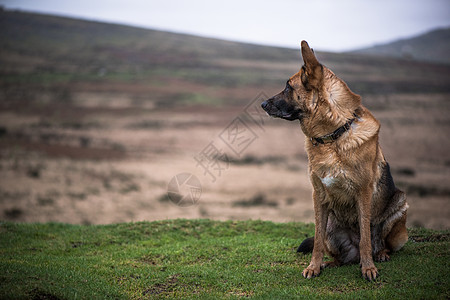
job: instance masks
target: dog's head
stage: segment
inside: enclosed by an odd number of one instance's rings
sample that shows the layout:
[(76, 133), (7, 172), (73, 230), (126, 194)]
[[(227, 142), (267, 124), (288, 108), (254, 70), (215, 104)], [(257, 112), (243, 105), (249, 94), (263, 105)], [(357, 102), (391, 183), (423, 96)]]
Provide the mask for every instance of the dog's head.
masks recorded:
[(301, 50), (304, 63), (300, 71), (289, 78), (283, 91), (262, 103), (262, 107), (270, 116), (290, 120), (300, 120), (304, 133), (308, 136), (313, 136), (322, 135), (336, 129), (336, 124), (344, 122), (351, 117), (360, 104), (360, 97), (350, 91), (346, 84), (318, 61), (313, 51), (305, 40), (301, 42)]

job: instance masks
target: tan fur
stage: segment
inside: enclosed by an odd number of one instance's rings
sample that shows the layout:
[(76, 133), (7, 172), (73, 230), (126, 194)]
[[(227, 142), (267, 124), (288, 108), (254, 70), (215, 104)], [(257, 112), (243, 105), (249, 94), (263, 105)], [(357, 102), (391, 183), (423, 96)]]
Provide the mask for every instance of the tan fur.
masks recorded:
[[(354, 251), (359, 251), (359, 260), (364, 277), (370, 280), (375, 279), (378, 273), (373, 261), (373, 257), (380, 261), (389, 260), (388, 252), (399, 250), (407, 240), (406, 221), (407, 204), (404, 193), (395, 188), (389, 170), (389, 166), (385, 160), (378, 142), (378, 136), (380, 125), (373, 115), (361, 103), (361, 97), (353, 93), (344, 82), (335, 75), (331, 70), (320, 64), (306, 42), (302, 41), (302, 51), (304, 65), (299, 72), (291, 76), (284, 91), (263, 103), (263, 108), (271, 115), (291, 120), (298, 118), (303, 132), (307, 137), (305, 147), (308, 155), (310, 179), (314, 189), (313, 196), (316, 226), (313, 251), (310, 264), (303, 272), (303, 277), (310, 278), (319, 274), (325, 252), (334, 257), (333, 265), (354, 262)], [(311, 138), (319, 138), (331, 133), (354, 118), (351, 128), (332, 143), (320, 144), (313, 143)], [(348, 252), (343, 253), (340, 249), (339, 243), (347, 244)], [(374, 241), (371, 237), (371, 230), (374, 230)], [(353, 245), (356, 239), (360, 241), (358, 245)], [(346, 234), (354, 238), (346, 240)], [(372, 244), (377, 248), (372, 250)]]
[(400, 221), (397, 222), (392, 228), (389, 234), (387, 235), (386, 242), (391, 251), (397, 251), (401, 249), (407, 241), (408, 239), (408, 234), (406, 228), (406, 211), (405, 211)]

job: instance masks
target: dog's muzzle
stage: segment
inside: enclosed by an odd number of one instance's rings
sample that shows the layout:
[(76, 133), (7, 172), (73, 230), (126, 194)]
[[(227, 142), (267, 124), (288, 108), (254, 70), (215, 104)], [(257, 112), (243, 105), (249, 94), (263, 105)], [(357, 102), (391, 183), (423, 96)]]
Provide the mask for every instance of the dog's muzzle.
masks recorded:
[(262, 102), (261, 106), (263, 109), (263, 110), (267, 111), (267, 109), (269, 105), (268, 101), (267, 100), (263, 102)]
[(275, 104), (272, 98), (270, 99), (265, 101), (260, 105), (263, 109), (269, 116), (277, 118), (281, 118), (287, 120), (292, 121), (296, 119), (300, 119), (301, 115), (301, 111), (297, 109), (292, 108), (284, 102), (278, 101), (280, 105)]

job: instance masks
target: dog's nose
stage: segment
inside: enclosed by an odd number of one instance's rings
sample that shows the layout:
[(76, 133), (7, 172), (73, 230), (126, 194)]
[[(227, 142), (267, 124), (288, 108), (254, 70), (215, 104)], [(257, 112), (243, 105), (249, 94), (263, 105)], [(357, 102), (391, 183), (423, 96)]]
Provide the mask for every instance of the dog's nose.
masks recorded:
[(268, 101), (264, 101), (261, 105), (261, 106), (265, 111), (268, 105)]

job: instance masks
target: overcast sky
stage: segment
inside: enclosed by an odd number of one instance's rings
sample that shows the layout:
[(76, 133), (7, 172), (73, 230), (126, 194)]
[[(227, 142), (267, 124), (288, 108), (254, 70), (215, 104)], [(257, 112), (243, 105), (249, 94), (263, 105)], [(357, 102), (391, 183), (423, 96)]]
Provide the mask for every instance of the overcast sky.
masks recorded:
[(450, 0), (280, 0), (276, 1), (234, 0), (217, 1), (213, 0), (163, 0), (159, 1), (145, 0), (75, 0), (71, 1), (59, 0), (0, 0), (0, 4), (9, 9), (16, 9), (69, 16), (131, 25), (148, 28), (159, 29), (238, 41), (295, 48), (299, 46), (300, 40), (305, 39), (316, 49), (330, 51), (345, 51), (391, 41), (420, 34), (435, 28), (450, 26)]

